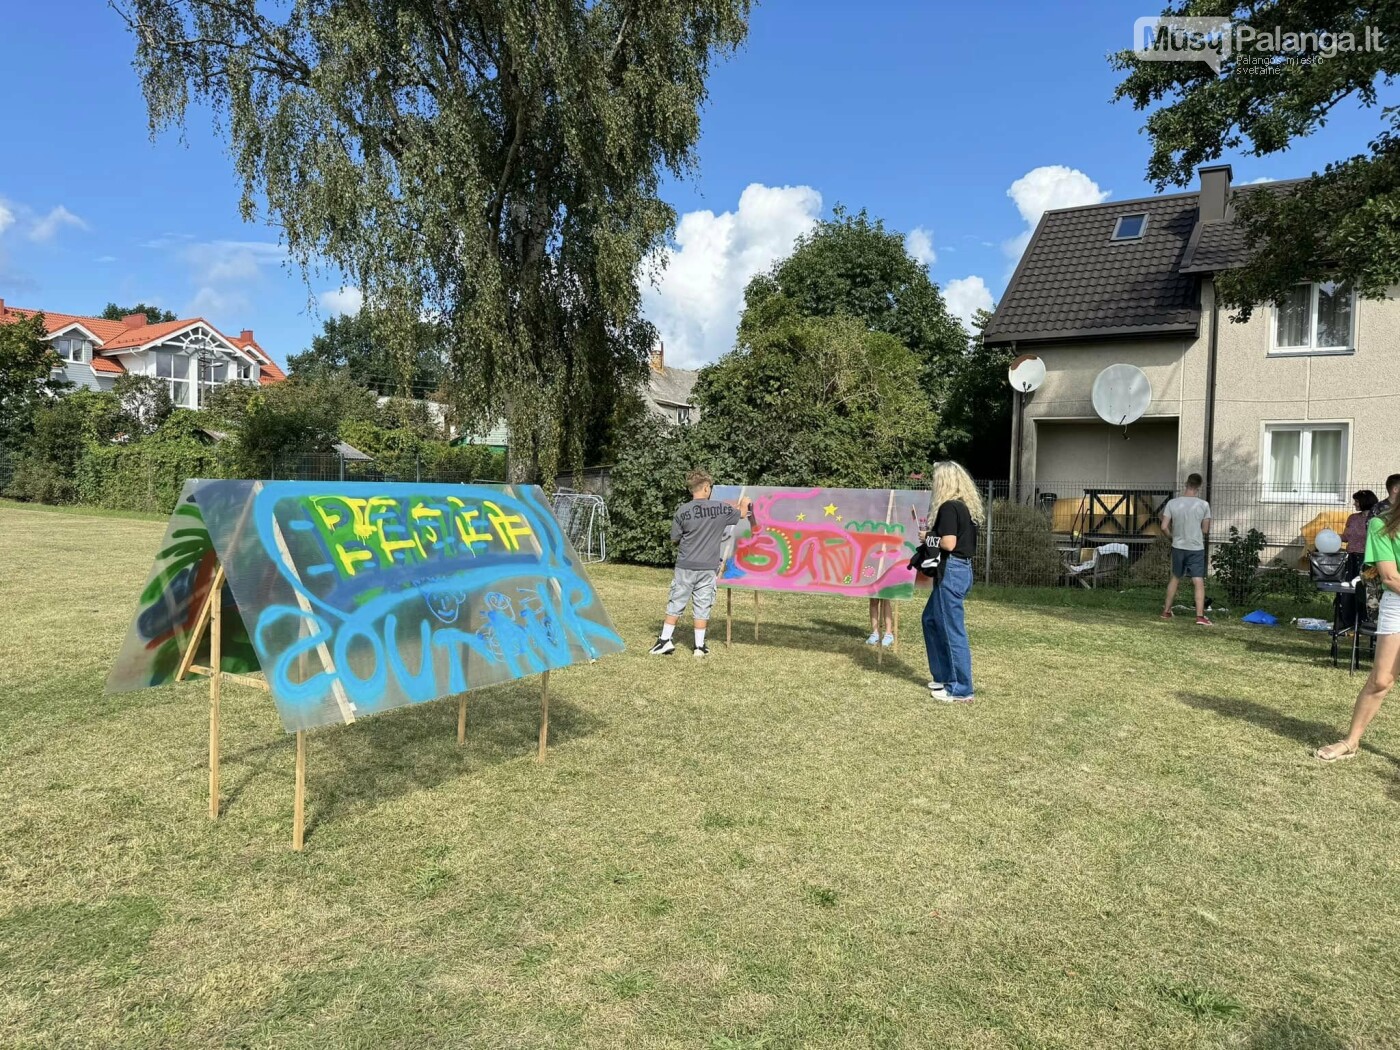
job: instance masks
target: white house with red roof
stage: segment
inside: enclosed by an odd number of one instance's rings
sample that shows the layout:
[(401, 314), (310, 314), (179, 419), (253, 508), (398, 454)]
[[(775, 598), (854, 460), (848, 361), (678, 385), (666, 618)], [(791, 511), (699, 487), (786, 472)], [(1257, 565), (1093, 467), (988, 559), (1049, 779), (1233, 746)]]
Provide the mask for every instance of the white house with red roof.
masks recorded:
[[(118, 376), (129, 373), (152, 376), (167, 382), (176, 407), (199, 408), (207, 391), (224, 383), (238, 381), (266, 384), (285, 380), (285, 373), (256, 342), (252, 329), (243, 329), (236, 338), (225, 335), (201, 317), (151, 324), (145, 314), (133, 314), (116, 321), (100, 318), (42, 311), (49, 342), (63, 361), (62, 372), (74, 385), (100, 390), (110, 390)], [(0, 298), (0, 324), (12, 323), (41, 311), (9, 306)]]

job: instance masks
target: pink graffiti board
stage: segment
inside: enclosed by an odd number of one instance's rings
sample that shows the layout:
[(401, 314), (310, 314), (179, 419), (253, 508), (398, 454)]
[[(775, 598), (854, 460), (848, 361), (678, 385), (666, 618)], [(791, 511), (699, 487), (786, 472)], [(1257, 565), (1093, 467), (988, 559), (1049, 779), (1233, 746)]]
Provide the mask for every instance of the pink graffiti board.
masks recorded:
[(725, 486), (714, 489), (713, 498), (730, 501), (746, 496), (752, 499), (757, 529), (741, 521), (727, 547), (719, 585), (767, 590), (829, 594), (870, 598), (913, 598), (916, 574), (906, 567), (925, 526), (931, 497), (927, 490), (748, 487)]

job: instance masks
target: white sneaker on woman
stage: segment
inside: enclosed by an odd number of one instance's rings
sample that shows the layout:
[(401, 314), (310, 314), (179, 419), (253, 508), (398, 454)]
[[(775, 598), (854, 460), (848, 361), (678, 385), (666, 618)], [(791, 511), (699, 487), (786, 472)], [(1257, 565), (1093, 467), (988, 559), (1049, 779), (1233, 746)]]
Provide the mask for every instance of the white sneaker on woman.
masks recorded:
[(873, 646), (880, 644), (880, 636), (878, 632), (872, 632), (866, 640), (866, 644)]

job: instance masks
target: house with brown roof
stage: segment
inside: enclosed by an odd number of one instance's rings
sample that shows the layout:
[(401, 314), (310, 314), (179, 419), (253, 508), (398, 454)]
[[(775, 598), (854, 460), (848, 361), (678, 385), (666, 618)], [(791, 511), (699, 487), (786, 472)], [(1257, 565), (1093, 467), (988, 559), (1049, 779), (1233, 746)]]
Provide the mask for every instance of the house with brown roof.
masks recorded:
[[(1245, 506), (1294, 505), (1293, 522), (1324, 507), (1348, 508), (1354, 488), (1380, 489), (1384, 478), (1400, 469), (1394, 417), (1400, 390), (1400, 288), (1380, 300), (1360, 299), (1347, 286), (1324, 281), (1296, 285), (1285, 302), (1257, 307), (1248, 322), (1236, 323), (1214, 297), (1214, 278), (1247, 258), (1242, 228), (1234, 222), (1235, 205), (1245, 193), (1286, 192), (1296, 181), (1233, 186), (1229, 165), (1201, 168), (1199, 190), (1045, 212), (984, 335), (987, 342), (1041, 357), (1047, 371), (1043, 383), (1014, 415), (1012, 477), (1023, 498), (1033, 495), (1075, 496), (1096, 487), (1107, 492), (1177, 490), (1188, 473), (1201, 472), (1216, 492), (1232, 491), (1239, 520), (1253, 520)], [(1138, 366), (1151, 384), (1150, 402), (1143, 417), (1126, 428), (1099, 419), (1092, 402), (1092, 387), (1101, 370), (1118, 362)]]
[(640, 391), (650, 413), (669, 422), (679, 424), (689, 424), (698, 421), (700, 411), (692, 397), (692, 391), (699, 374), (698, 370), (685, 369), (667, 366), (665, 360), (664, 342), (658, 340), (650, 354), (647, 382)]
[[(177, 407), (198, 408), (208, 390), (228, 382), (272, 383), (286, 379), (285, 374), (257, 342), (251, 329), (242, 330), (237, 337), (227, 336), (201, 317), (151, 324), (144, 313), (132, 314), (115, 321), (102, 318), (43, 311), (46, 336), (61, 360), (64, 377), (77, 386), (100, 390), (110, 390), (118, 376), (127, 373), (152, 376), (166, 382)], [(0, 324), (12, 323), (41, 311), (8, 305), (0, 298)]]

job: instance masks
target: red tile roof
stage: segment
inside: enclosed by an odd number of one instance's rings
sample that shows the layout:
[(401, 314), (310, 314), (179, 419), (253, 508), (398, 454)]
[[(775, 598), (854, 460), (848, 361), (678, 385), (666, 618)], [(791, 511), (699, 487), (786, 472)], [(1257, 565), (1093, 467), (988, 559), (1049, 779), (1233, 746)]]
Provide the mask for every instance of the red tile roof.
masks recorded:
[[(251, 353), (259, 363), (260, 382), (264, 384), (286, 380), (285, 373), (253, 339), (233, 338), (226, 336), (203, 318), (192, 318), (154, 324), (138, 324), (85, 316), (43, 311), (46, 331), (51, 335), (78, 323), (100, 341), (91, 361), (93, 370), (106, 374), (120, 374), (126, 371), (119, 358), (106, 356), (116, 351), (140, 349), (195, 324), (201, 324), (218, 334), (232, 345)], [(0, 298), (0, 324), (11, 323), (41, 312), (33, 309), (7, 306)]]

